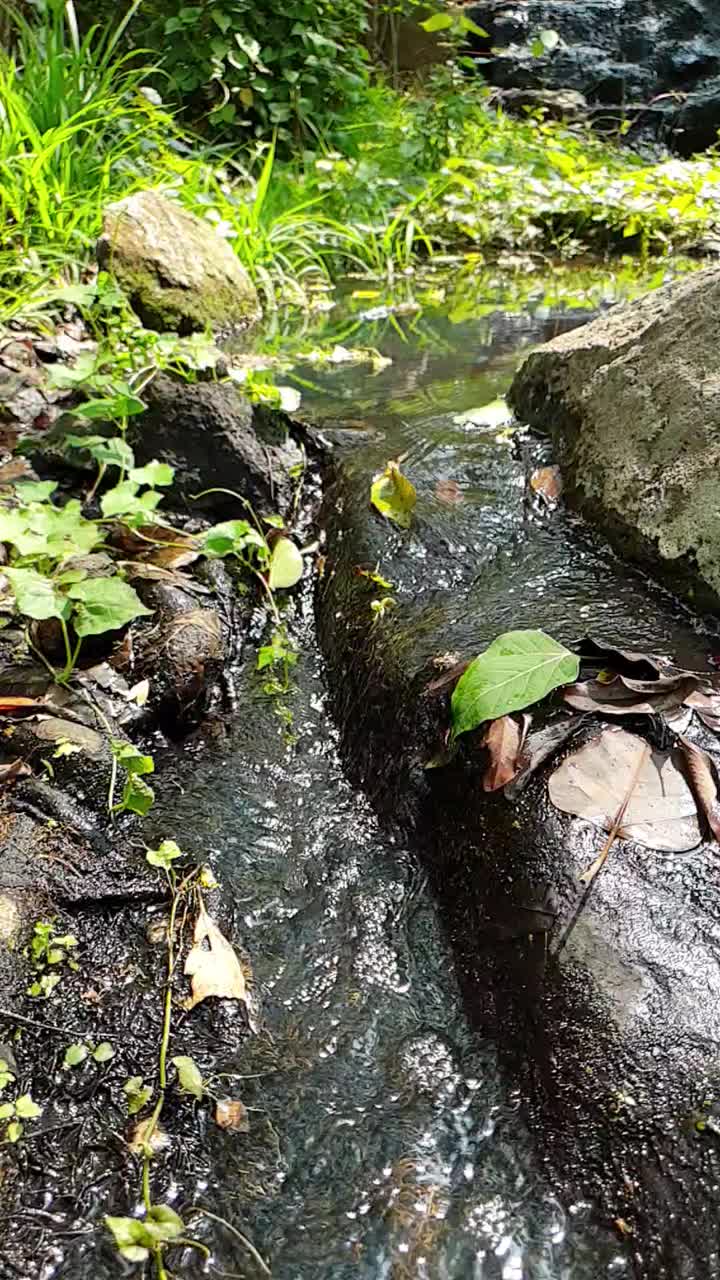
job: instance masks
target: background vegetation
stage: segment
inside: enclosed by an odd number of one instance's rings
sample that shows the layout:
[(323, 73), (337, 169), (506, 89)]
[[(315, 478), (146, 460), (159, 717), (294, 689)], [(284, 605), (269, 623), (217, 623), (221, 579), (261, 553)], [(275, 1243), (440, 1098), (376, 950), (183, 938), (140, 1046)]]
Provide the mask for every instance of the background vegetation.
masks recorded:
[(495, 105), (477, 73), (458, 55), (461, 32), (451, 25), (440, 30), (442, 62), (399, 88), (396, 57), (401, 24), (410, 20), (408, 0), (286, 0), (221, 0), (196, 6), (176, 0), (133, 0), (119, 13), (116, 3), (63, 0), (33, 0), (6, 14), (5, 52), (0, 55), (0, 278), (6, 306), (17, 308), (81, 277), (91, 258), (104, 204), (141, 186), (161, 186), (215, 224), (237, 251), (272, 309), (286, 302), (309, 307), (319, 288), (347, 270), (394, 277), (434, 254), (456, 253), (476, 260), (503, 247), (541, 250), (568, 255), (625, 242), (646, 252), (696, 240), (717, 226), (720, 192), (720, 160), (713, 152), (693, 161), (641, 156), (616, 140), (600, 140), (583, 127), (549, 122), (538, 113), (511, 118)]

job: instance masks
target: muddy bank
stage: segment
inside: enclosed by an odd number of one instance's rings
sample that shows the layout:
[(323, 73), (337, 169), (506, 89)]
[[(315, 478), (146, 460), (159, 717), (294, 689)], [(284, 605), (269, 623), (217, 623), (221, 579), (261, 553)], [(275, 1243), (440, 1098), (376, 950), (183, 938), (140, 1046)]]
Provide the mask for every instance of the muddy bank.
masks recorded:
[[(514, 802), (482, 792), (486, 755), (472, 734), (446, 768), (426, 769), (446, 741), (452, 667), (475, 655), (504, 630), (538, 627), (570, 646), (589, 634), (608, 644), (665, 654), (694, 669), (706, 669), (713, 645), (673, 600), (619, 560), (571, 515), (546, 509), (527, 485), (532, 471), (553, 460), (546, 444), (479, 425), (426, 419), (425, 431), (379, 415), (380, 437), (337, 451), (323, 506), (327, 561), (317, 600), (318, 626), (348, 763), (388, 822), (417, 846), (443, 914), (469, 1016), (478, 1031), (493, 1038), (509, 1078), (518, 1087), (542, 1157), (565, 1202), (590, 1202), (632, 1275), (696, 1279), (717, 1273), (716, 1183), (720, 1165), (713, 1135), (696, 1131), (694, 1120), (714, 1095), (719, 1031), (711, 1012), (719, 986), (714, 943), (720, 923), (715, 844), (705, 843), (687, 855), (662, 854), (619, 840), (603, 873), (584, 900), (577, 880), (599, 851), (597, 829), (560, 813), (547, 802), (547, 765)], [(403, 533), (370, 509), (369, 486), (374, 474), (399, 452), (419, 495), (413, 526)], [(378, 568), (395, 603), (379, 616), (370, 606), (379, 591), (365, 574)], [(552, 699), (535, 721), (558, 714)]]
[[(55, 446), (71, 415), (67, 408), (46, 451), (42, 427), (27, 430), (24, 456), (0, 458), (5, 546), (0, 643), (0, 828), (4, 852), (0, 872), (0, 1049), (3, 1134), (0, 1158), (5, 1210), (0, 1235), (0, 1277), (115, 1276), (123, 1261), (162, 1263), (152, 1239), (137, 1235), (149, 1203), (168, 1208), (159, 1239), (181, 1273), (197, 1274), (198, 1261), (211, 1253), (250, 1276), (267, 1274), (264, 1261), (234, 1224), (235, 1209), (219, 1224), (206, 1193), (209, 1171), (248, 1128), (241, 1087), (242, 1050), (256, 1017), (250, 962), (235, 924), (232, 897), (215, 881), (208, 852), (172, 825), (153, 822), (151, 805), (160, 800), (165, 816), (182, 785), (177, 753), (191, 770), (207, 745), (221, 740), (238, 710), (235, 683), (243, 661), (257, 684), (257, 651), (276, 603), (240, 558), (210, 553), (203, 539), (215, 518), (246, 515), (249, 502), (257, 546), (264, 544), (262, 516), (279, 521), (294, 499), (293, 529), (307, 536), (318, 486), (314, 464), (304, 465), (307, 437), (283, 415), (254, 412), (234, 389), (206, 381), (190, 388), (161, 378), (129, 436), (136, 458), (124, 468), (168, 456), (189, 489), (231, 479), (239, 497), (224, 494), (197, 513), (181, 483), (172, 487), (163, 507), (130, 522), (108, 519), (103, 496), (114, 485), (79, 448), (71, 467)], [(103, 626), (84, 635), (79, 612), (71, 614), (66, 645), (57, 617), (18, 616), (26, 597), (16, 596), (17, 538), (29, 553), (32, 528), (53, 530), (62, 519), (92, 552), (75, 558), (70, 582), (91, 583), (88, 601), (120, 578), (136, 615), (130, 625)], [(187, 1087), (170, 1058), (178, 1055), (200, 1064)], [(106, 1215), (128, 1219), (116, 1244), (104, 1223)], [(60, 482), (54, 496), (38, 488), (38, 472)], [(289, 473), (303, 459), (303, 498)], [(62, 673), (69, 653), (78, 644), (73, 671)], [(24, 424), (17, 422), (8, 446), (17, 445)], [(172, 399), (174, 430), (165, 429)], [(56, 569), (54, 591), (66, 585)]]

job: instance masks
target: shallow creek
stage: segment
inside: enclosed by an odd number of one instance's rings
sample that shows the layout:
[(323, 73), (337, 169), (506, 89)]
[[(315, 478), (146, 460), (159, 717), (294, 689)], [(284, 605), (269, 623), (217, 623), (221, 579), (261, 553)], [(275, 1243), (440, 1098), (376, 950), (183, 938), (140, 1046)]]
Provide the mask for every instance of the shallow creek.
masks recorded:
[[(203, 1188), (205, 1203), (243, 1229), (270, 1263), (275, 1280), (341, 1280), (346, 1277), (398, 1280), (580, 1280), (628, 1274), (616, 1241), (592, 1225), (589, 1205), (560, 1206), (524, 1129), (522, 1100), (501, 1080), (492, 1044), (480, 1040), (467, 1021), (436, 904), (414, 853), (383, 831), (366, 800), (344, 777), (336, 734), (327, 709), (322, 662), (313, 640), (312, 601), (306, 597), (294, 621), (301, 654), (293, 676), (291, 745), (250, 668), (237, 689), (241, 710), (233, 736), (184, 769), (181, 795), (166, 791), (163, 819), (192, 853), (208, 857), (236, 906), (236, 932), (247, 949), (262, 1004), (261, 1032), (244, 1044), (242, 1095), (250, 1109), (251, 1133), (215, 1147)], [(300, 371), (316, 385), (309, 406), (328, 425), (382, 432), (382, 456), (408, 452), (409, 464), (456, 457), (458, 474), (475, 462), (489, 541), (507, 518), (507, 487), (518, 483), (503, 433), (483, 437), (481, 463), (472, 436), (453, 416), (502, 394), (524, 349), (586, 319), (587, 311), (540, 308), (515, 314), (500, 311), (454, 325), (440, 312), (379, 329), (372, 319), (353, 334), (353, 345), (378, 345), (394, 362), (375, 376), (365, 367)], [(222, 1259), (223, 1273), (251, 1277), (261, 1274), (239, 1246), (236, 1257)]]

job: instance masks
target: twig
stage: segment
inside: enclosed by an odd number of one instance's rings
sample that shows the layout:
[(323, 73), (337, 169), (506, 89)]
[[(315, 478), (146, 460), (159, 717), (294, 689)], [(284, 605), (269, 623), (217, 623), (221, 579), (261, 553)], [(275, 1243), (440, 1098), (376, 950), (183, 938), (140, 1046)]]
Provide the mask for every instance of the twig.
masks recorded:
[[(36, 1020), (25, 1017), (9, 1009), (0, 1008), (0, 1018), (9, 1021), (34, 1029), (47, 1029), (65, 1035), (74, 1035), (85, 1036), (87, 1032), (60, 1026), (40, 1020)], [(105, 1039), (111, 1040), (120, 1038), (117, 1034), (102, 1033)], [(93, 1032), (93, 1035), (101, 1033)]]
[(640, 771), (646, 760), (650, 749), (648, 744), (644, 744), (632, 774), (629, 785), (602, 850), (596, 859), (579, 877), (581, 883), (589, 886), (605, 864), (611, 848), (621, 827), (628, 804), (637, 783)]
[(193, 1211), (194, 1214), (199, 1214), (209, 1218), (221, 1224), (242, 1243), (265, 1276), (271, 1277), (272, 1273), (254, 1246), (247, 1237), (225, 1219), (203, 1208), (197, 1207)]

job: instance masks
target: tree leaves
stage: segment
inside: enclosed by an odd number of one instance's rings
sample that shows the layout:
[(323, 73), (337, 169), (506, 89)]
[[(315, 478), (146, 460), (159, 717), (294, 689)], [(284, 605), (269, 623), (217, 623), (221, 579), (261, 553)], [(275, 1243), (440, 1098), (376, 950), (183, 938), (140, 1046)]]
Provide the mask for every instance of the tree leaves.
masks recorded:
[(675, 675), (659, 676), (654, 680), (638, 680), (622, 675), (615, 675), (609, 680), (590, 680), (573, 685), (563, 691), (563, 699), (576, 710), (595, 712), (616, 716), (645, 714), (652, 715), (672, 710), (682, 705), (685, 699), (697, 689), (698, 677), (690, 673)]
[(246, 985), (244, 975), (238, 959), (232, 947), (220, 931), (217, 925), (208, 914), (205, 907), (201, 904), (194, 930), (194, 944), (186, 959), (184, 973), (191, 978), (192, 996), (186, 1003), (186, 1008), (191, 1009), (210, 996), (246, 1001)]
[(644, 740), (616, 727), (605, 729), (563, 762), (550, 778), (548, 788), (551, 801), (561, 811), (585, 818), (606, 830), (611, 830), (618, 812), (625, 801), (628, 781), (637, 765), (639, 751), (647, 751), (647, 758), (642, 762), (632, 793), (629, 797), (618, 835), (654, 849), (672, 851), (684, 851), (696, 847), (701, 839), (694, 797), (672, 754), (650, 751)]
[(24, 616), (37, 620), (45, 620), (51, 618), (68, 618), (72, 611), (72, 607), (67, 599), (57, 588), (52, 580), (31, 568), (24, 569), (7, 567), (3, 571), (9, 582), (19, 610)]
[(381, 514), (405, 529), (410, 527), (412, 516), (417, 500), (416, 490), (412, 484), (402, 473), (396, 461), (389, 461), (383, 473), (375, 478), (371, 487), (371, 502)]
[(679, 743), (684, 756), (690, 783), (697, 802), (715, 839), (720, 841), (720, 801), (718, 795), (718, 783), (716, 769), (709, 755), (684, 736), (679, 736)]
[(508, 632), (496, 638), (488, 648), (471, 663), (458, 682), (452, 696), (452, 728), (455, 736), (472, 730), (484, 721), (493, 720), (537, 702), (558, 686), (576, 680), (579, 669), (579, 658), (542, 631), (529, 630)]

